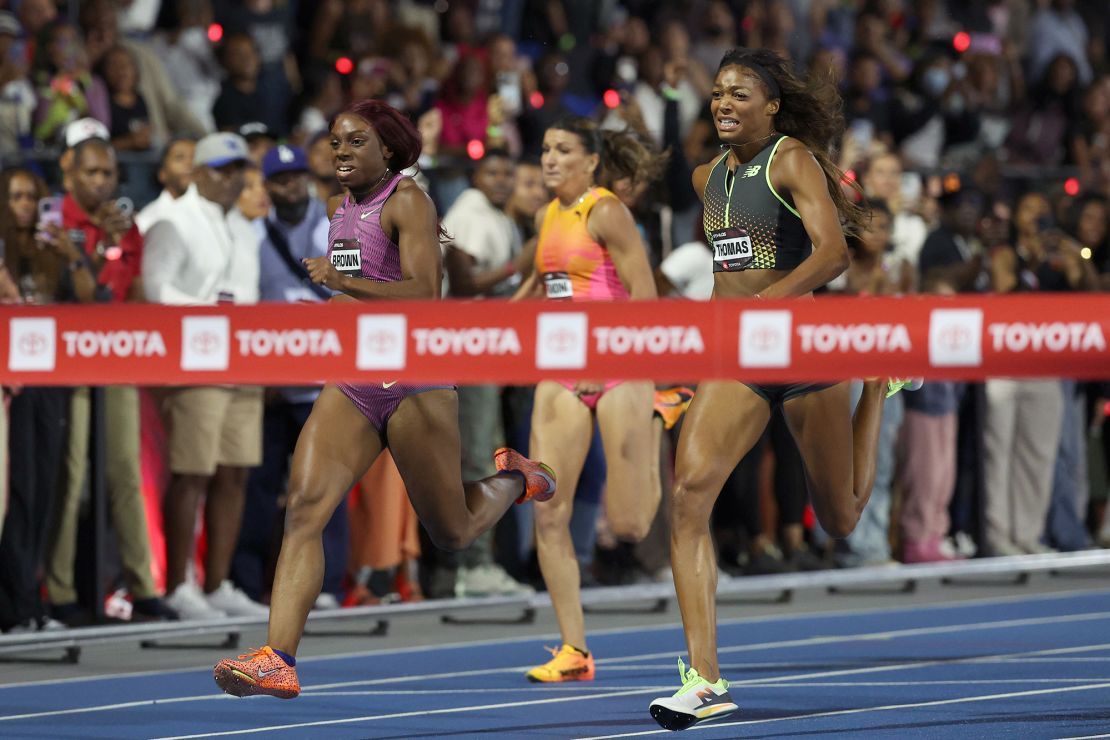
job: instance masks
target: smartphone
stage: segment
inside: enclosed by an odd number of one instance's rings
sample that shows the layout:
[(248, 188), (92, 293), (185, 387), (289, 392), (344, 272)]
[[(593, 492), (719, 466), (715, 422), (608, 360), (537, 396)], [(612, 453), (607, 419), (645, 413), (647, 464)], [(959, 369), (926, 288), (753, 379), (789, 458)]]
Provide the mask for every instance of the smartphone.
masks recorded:
[(923, 188), (920, 176), (915, 172), (905, 172), (901, 175), (900, 188), (900, 192), (903, 202), (908, 206), (913, 206), (921, 197)]
[(49, 237), (46, 230), (47, 225), (52, 225), (60, 227), (62, 224), (62, 206), (63, 198), (60, 196), (49, 196), (39, 200), (37, 207), (37, 232), (36, 236), (43, 238)]
[(505, 107), (505, 113), (509, 116), (514, 116), (520, 113), (522, 109), (522, 96), (519, 72), (511, 71), (507, 72), (499, 72), (496, 77), (497, 89), (497, 94), (503, 102)]
[(867, 119), (859, 118), (852, 121), (850, 127), (850, 135), (862, 152), (866, 153), (869, 149), (874, 138), (875, 128), (873, 122)]

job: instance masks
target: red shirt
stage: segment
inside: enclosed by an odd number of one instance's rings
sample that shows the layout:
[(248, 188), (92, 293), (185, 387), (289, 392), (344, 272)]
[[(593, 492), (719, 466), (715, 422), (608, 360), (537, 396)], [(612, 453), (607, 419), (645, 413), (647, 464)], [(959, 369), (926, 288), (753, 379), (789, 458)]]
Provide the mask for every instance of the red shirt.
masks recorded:
[[(110, 288), (114, 301), (121, 302), (127, 300), (133, 281), (141, 274), (141, 266), (143, 247), (143, 239), (137, 227), (133, 224), (117, 245), (108, 244), (108, 238), (105, 232), (93, 223), (88, 215), (69, 193), (64, 196), (62, 212), (64, 228), (71, 231), (76, 230), (84, 233), (84, 244), (77, 244), (92, 258), (93, 264), (101, 263), (97, 283)], [(103, 241), (106, 247), (119, 246), (122, 252), (117, 260), (108, 260), (96, 255), (97, 245)]]

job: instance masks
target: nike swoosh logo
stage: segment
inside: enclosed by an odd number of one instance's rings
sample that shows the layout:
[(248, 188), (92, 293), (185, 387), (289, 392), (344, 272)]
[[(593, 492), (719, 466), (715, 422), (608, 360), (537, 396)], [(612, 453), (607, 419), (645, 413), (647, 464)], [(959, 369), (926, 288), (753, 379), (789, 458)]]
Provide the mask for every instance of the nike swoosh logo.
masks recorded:
[(388, 389), (400, 381), (393, 381), (388, 383), (384, 382), (383, 381), (382, 385), (384, 389)]
[(372, 209), (362, 212), (359, 217), (360, 219), (364, 219), (380, 210), (380, 206)]
[(258, 677), (263, 678), (276, 672), (282, 669), (280, 667), (266, 671), (261, 669), (258, 672)]

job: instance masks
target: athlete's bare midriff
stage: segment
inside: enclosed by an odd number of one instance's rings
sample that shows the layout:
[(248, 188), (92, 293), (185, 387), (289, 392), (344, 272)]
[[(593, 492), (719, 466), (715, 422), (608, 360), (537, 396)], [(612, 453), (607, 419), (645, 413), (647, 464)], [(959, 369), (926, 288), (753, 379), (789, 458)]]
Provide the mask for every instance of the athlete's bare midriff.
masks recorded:
[(782, 278), (791, 271), (785, 270), (758, 269), (760, 270), (745, 270), (734, 272), (718, 272), (714, 274), (714, 298), (738, 298), (754, 296)]

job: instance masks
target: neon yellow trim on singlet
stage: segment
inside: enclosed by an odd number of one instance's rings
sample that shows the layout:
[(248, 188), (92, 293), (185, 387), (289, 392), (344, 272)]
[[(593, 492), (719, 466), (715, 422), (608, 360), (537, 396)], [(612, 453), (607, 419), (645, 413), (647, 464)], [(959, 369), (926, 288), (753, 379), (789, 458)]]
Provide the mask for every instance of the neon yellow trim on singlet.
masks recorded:
[[(726, 159), (729, 153), (727, 150), (713, 165), (702, 191), (702, 198), (703, 204), (705, 199), (705, 193), (718, 165)], [(731, 197), (731, 189), (726, 189), (726, 195), (725, 218), (726, 229), (729, 224), (729, 208)]]
[(774, 145), (768, 159), (767, 165), (765, 171), (766, 182), (768, 187), (773, 194), (785, 208), (798, 218), (801, 219), (799, 212), (782, 198), (772, 185), (770, 173), (773, 160), (778, 148), (788, 137), (783, 135)]

